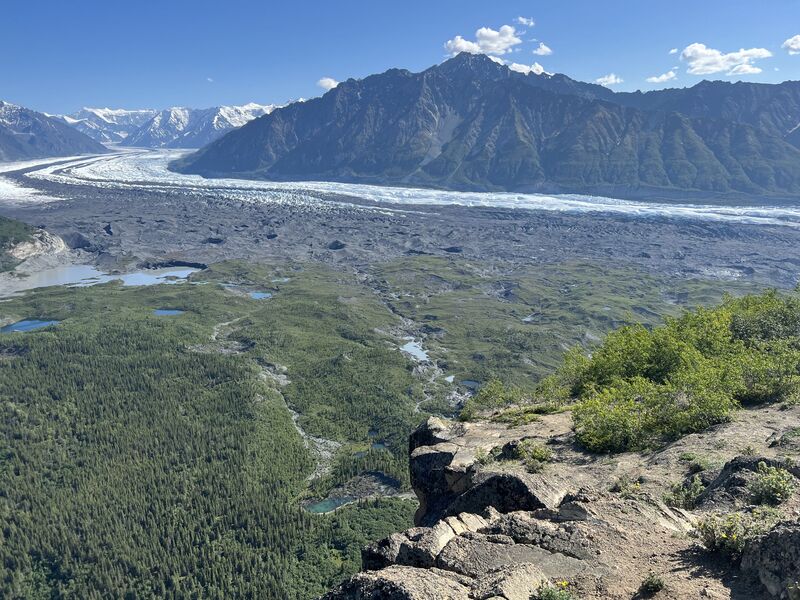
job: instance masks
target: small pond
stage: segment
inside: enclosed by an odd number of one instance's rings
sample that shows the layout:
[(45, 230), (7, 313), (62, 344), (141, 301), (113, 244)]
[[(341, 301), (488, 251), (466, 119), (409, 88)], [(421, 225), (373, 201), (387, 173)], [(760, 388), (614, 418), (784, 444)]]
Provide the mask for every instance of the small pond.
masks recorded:
[[(388, 450), (388, 446), (385, 442), (379, 441), (375, 441), (370, 444), (370, 448), (373, 450)], [(365, 451), (358, 451), (353, 454), (354, 457), (359, 458), (366, 456), (367, 452)]]
[(31, 289), (61, 285), (75, 287), (85, 287), (120, 280), (124, 286), (147, 286), (159, 284), (171, 284), (182, 283), (193, 273), (200, 269), (184, 267), (153, 269), (146, 269), (129, 273), (113, 274), (105, 273), (90, 265), (64, 265), (32, 273), (28, 276), (9, 278), (2, 281), (0, 296), (8, 296)]
[(400, 348), (403, 352), (408, 354), (414, 358), (417, 362), (425, 362), (429, 360), (428, 353), (422, 347), (420, 343), (410, 338), (404, 338), (409, 341)]
[(273, 294), (269, 292), (253, 291), (254, 292), (249, 292), (249, 296), (253, 299), (259, 300), (272, 298)]
[(173, 316), (183, 314), (185, 311), (177, 309), (154, 309), (152, 314), (159, 316)]
[(468, 379), (460, 381), (460, 384), (465, 387), (472, 391), (476, 391), (480, 387), (481, 383), (478, 381)]
[(0, 333), (26, 332), (58, 324), (60, 322), (56, 320), (47, 320), (30, 319), (26, 320), (22, 320), (5, 326), (0, 329)]
[(308, 505), (304, 508), (310, 512), (320, 514), (331, 512), (344, 505), (355, 501), (357, 498), (346, 496), (344, 497), (332, 497), (313, 504)]

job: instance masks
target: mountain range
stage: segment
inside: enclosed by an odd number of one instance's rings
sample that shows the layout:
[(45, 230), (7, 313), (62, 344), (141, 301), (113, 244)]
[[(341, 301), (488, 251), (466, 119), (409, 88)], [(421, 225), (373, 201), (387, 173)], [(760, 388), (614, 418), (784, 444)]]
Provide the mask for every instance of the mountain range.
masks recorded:
[(101, 143), (117, 143), (121, 142), (155, 116), (158, 111), (150, 109), (135, 110), (100, 108), (84, 108), (69, 115), (60, 115), (59, 118), (69, 125)]
[(67, 125), (60, 120), (35, 111), (5, 102), (0, 101), (0, 161), (14, 161), (56, 156), (103, 153), (107, 151), (106, 147), (86, 135)]
[(240, 127), (258, 117), (272, 112), (277, 105), (262, 105), (251, 103), (241, 106), (221, 106), (205, 109), (197, 109), (178, 107), (166, 109), (155, 113), (145, 122), (122, 141), (122, 146), (166, 148), (199, 148), (212, 142), (232, 130)]
[(461, 190), (485, 190), (596, 193), (628, 197), (705, 195), (796, 196), (800, 193), (800, 81), (774, 85), (741, 83), (703, 82), (691, 88), (648, 92), (622, 93), (557, 74), (520, 74), (482, 55), (462, 54), (418, 74), (396, 68), (361, 80), (349, 79), (319, 98), (286, 106), (231, 132), (197, 152), (173, 163), (172, 168), (183, 173), (283, 180), (319, 179), (385, 184), (429, 186)]

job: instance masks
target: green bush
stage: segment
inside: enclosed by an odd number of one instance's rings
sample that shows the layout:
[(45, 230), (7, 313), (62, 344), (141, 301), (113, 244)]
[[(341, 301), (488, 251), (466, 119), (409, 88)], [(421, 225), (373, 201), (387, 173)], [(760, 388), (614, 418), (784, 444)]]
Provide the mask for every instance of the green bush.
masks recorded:
[(535, 598), (538, 600), (576, 600), (572, 593), (563, 586), (556, 587), (548, 586), (541, 587)]
[(663, 580), (659, 575), (652, 571), (650, 571), (647, 576), (642, 582), (639, 589), (639, 593), (642, 595), (648, 596), (656, 593), (664, 589), (665, 585)]
[(641, 483), (640, 479), (634, 480), (627, 476), (623, 476), (618, 479), (615, 482), (611, 487), (609, 491), (619, 494), (624, 499), (632, 499), (639, 495), (641, 488)]
[[(598, 452), (617, 452), (645, 449), (727, 421), (741, 403), (789, 401), (800, 396), (800, 298), (770, 292), (738, 299), (727, 298), (719, 307), (695, 310), (652, 330), (639, 326), (625, 327), (608, 335), (592, 354), (580, 356), (573, 350), (562, 367), (546, 384), (550, 387), (559, 384), (578, 401), (572, 412), (578, 440), (588, 449)], [(562, 397), (551, 389), (552, 397)]]
[(690, 452), (684, 452), (679, 457), (679, 461), (689, 463), (688, 466), (689, 474), (695, 474), (703, 472), (711, 468), (713, 463), (707, 458), (698, 456)]
[(754, 481), (749, 486), (753, 502), (757, 504), (764, 504), (775, 506), (785, 502), (794, 493), (796, 486), (794, 476), (785, 469), (777, 467), (768, 466), (763, 462), (759, 462), (757, 475)]
[(552, 451), (543, 445), (532, 440), (523, 440), (516, 446), (516, 458), (522, 461), (529, 473), (537, 473), (542, 471), (546, 463), (552, 461), (553, 457)]
[(679, 483), (672, 486), (671, 492), (664, 496), (664, 502), (669, 506), (685, 509), (693, 509), (699, 496), (705, 491), (705, 487), (702, 482), (699, 476), (695, 475), (689, 483)]
[(780, 518), (778, 513), (773, 509), (757, 509), (751, 513), (744, 513), (738, 512), (722, 515), (710, 515), (699, 522), (696, 531), (703, 544), (709, 551), (722, 553), (735, 559), (739, 557), (750, 542), (770, 529)]

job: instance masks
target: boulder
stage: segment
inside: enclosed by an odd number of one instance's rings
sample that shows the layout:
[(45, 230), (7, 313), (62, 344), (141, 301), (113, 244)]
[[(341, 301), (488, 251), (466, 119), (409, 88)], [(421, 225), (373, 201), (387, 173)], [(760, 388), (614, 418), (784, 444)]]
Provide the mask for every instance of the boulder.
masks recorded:
[(743, 556), (741, 566), (743, 571), (747, 572), (758, 578), (768, 593), (772, 598), (791, 598), (790, 589), (797, 586), (800, 581), (800, 523), (796, 522), (780, 524), (748, 546)]
[(524, 563), (537, 564), (544, 574), (553, 577), (568, 577), (582, 569), (581, 561), (559, 554), (555, 554), (535, 546), (524, 544), (516, 544), (510, 536), (475, 533), (469, 533), (457, 537), (449, 543), (439, 555), (436, 563), (439, 568), (471, 577), (481, 577), (508, 565)]
[(589, 559), (594, 555), (589, 537), (582, 528), (580, 524), (572, 523), (558, 523), (534, 518), (530, 513), (519, 511), (499, 516), (498, 520), (484, 530), (485, 533), (505, 535), (513, 539), (516, 543), (534, 545), (553, 553), (560, 553), (574, 558)]
[(549, 584), (548, 579), (536, 565), (523, 563), (508, 566), (489, 573), (480, 578), (473, 586), (472, 597), (478, 600), (488, 600), (492, 598), (501, 598), (507, 600), (529, 600), (544, 586)]
[(456, 514), (460, 512), (479, 513), (491, 506), (502, 513), (518, 510), (557, 509), (566, 494), (566, 489), (539, 474), (515, 473), (485, 471), (477, 473), (471, 478), (471, 486), (463, 493), (454, 498), (445, 509), (447, 515)]
[(704, 491), (697, 499), (696, 504), (698, 508), (719, 510), (723, 508), (727, 510), (750, 504), (751, 493), (749, 487), (750, 483), (755, 479), (759, 463), (763, 462), (769, 467), (778, 467), (786, 469), (796, 477), (800, 477), (800, 469), (784, 461), (763, 457), (739, 456), (726, 463), (717, 475), (708, 482)]
[(440, 521), (431, 528), (421, 527), (413, 528), (371, 544), (362, 550), (362, 567), (369, 570), (381, 569), (393, 564), (417, 567), (433, 567), (440, 552), (457, 535), (446, 521)]
[(454, 574), (441, 571), (437, 569), (428, 569), (400, 566), (392, 566), (379, 571), (371, 571), (359, 573), (321, 598), (324, 600), (470, 600), (470, 587), (464, 584), (463, 579)]

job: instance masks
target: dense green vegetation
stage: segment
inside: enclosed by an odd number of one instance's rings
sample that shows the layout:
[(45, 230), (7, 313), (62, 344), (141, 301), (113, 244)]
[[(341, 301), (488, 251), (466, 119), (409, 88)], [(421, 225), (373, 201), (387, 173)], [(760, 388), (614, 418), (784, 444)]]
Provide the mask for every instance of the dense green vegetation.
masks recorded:
[[(211, 284), (128, 289), (115, 284), (90, 288), (53, 289), (3, 303), (3, 316), (14, 318), (45, 316), (64, 320), (51, 330), (0, 336), (0, 409), (2, 413), (0, 507), (4, 525), (0, 534), (0, 596), (11, 598), (187, 597), (224, 598), (234, 597), (307, 598), (321, 592), (359, 567), (358, 550), (367, 541), (409, 526), (414, 503), (394, 500), (344, 508), (330, 516), (311, 515), (299, 506), (314, 462), (293, 425), (278, 385), (261, 376), (260, 360), (287, 358), (260, 341), (268, 338), (277, 350), (285, 336), (314, 337), (319, 342), (304, 363), (290, 362), (290, 378), (317, 377), (320, 390), (341, 390), (343, 385), (324, 365), (345, 353), (386, 342), (362, 323), (368, 318), (390, 321), (394, 318), (374, 301), (352, 304), (336, 301), (349, 287), (308, 272), (282, 287), (269, 302), (253, 300)], [(405, 428), (410, 427), (413, 406), (407, 398), (407, 361), (398, 351), (396, 360), (361, 365), (363, 369), (397, 370), (403, 389), (392, 388), (390, 372), (383, 393), (396, 405), (408, 404)], [(227, 340), (210, 341), (216, 324), (234, 320), (258, 342), (243, 352), (220, 352)], [(371, 414), (354, 412), (348, 425), (336, 432), (342, 441), (365, 439), (371, 426), (383, 437), (382, 421), (367, 422)], [(342, 423), (348, 406), (334, 406), (338, 399), (331, 391), (319, 400), (331, 402), (331, 421)], [(378, 380), (378, 372), (343, 372), (355, 388), (360, 378)], [(385, 451), (369, 453), (363, 464), (396, 461)], [(153, 316), (153, 308), (181, 308), (187, 313), (173, 317)], [(325, 328), (325, 323), (346, 322), (346, 331)], [(320, 302), (303, 302), (312, 287)], [(296, 391), (294, 397), (313, 407), (313, 400)], [(396, 429), (402, 416), (384, 422)], [(282, 301), (282, 296), (295, 296), (298, 302)]]
[(800, 384), (800, 298), (768, 292), (761, 295), (727, 299), (717, 307), (692, 311), (678, 318), (667, 319), (666, 324), (650, 331), (640, 326), (625, 327), (611, 334), (583, 361), (573, 360), (562, 377), (570, 379), (570, 393), (581, 400), (573, 412), (578, 439), (590, 449), (598, 451), (617, 451), (642, 448), (689, 433), (700, 431), (726, 420), (740, 403), (758, 403), (794, 399)]
[(18, 262), (6, 252), (9, 247), (30, 239), (33, 228), (24, 223), (4, 217), (0, 216), (0, 272), (12, 269)]

